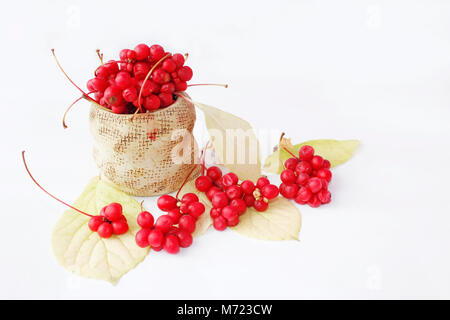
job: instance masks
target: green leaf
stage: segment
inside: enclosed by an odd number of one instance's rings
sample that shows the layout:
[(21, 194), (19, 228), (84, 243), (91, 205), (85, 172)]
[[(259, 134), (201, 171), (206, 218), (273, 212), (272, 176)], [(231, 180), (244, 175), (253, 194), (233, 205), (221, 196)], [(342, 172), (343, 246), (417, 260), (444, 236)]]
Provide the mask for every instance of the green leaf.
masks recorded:
[(253, 238), (265, 240), (298, 240), (298, 236), (301, 226), (301, 215), (297, 207), (290, 201), (281, 197), (275, 199), (270, 201), (268, 210), (262, 212), (258, 212), (252, 207), (247, 209), (247, 210), (240, 218), (239, 224), (231, 229), (239, 233), (239, 234)]
[(247, 179), (255, 181), (261, 176), (261, 162), (259, 154), (259, 142), (250, 124), (246, 121), (230, 113), (221, 110), (214, 107), (199, 103), (194, 102), (197, 107), (203, 111), (205, 117), (206, 125), (216, 152), (222, 164), (237, 175), (242, 181)]
[(148, 248), (141, 248), (136, 245), (134, 237), (136, 233), (140, 228), (137, 224), (136, 219), (141, 210), (140, 205), (135, 199), (116, 189), (106, 182), (97, 177), (91, 180), (81, 195), (75, 202), (73, 206), (87, 213), (96, 215), (100, 212), (101, 208), (113, 202), (121, 203), (124, 213), (129, 225), (129, 231), (121, 236), (114, 235), (110, 238), (106, 239), (101, 238), (96, 232), (92, 232), (87, 225), (90, 218), (71, 209), (65, 212), (55, 226), (52, 237), (53, 251), (58, 262), (68, 270), (80, 276), (105, 280), (114, 284), (127, 272), (132, 269), (145, 258), (149, 250)]
[[(299, 144), (295, 145), (291, 151), (296, 157), (301, 147), (305, 145), (310, 145), (315, 149), (315, 153), (330, 161), (332, 167), (337, 166), (347, 161), (352, 157), (354, 152), (359, 145), (360, 141), (356, 140), (312, 140)], [(283, 169), (282, 163), (292, 156), (285, 150), (281, 149), (276, 151), (266, 159), (263, 169), (268, 172), (280, 174)]]

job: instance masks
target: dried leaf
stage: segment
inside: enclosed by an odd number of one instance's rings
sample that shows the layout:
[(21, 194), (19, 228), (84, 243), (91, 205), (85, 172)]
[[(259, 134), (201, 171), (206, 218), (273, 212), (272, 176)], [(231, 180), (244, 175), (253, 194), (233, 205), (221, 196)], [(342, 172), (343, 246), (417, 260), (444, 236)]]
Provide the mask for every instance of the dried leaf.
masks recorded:
[(259, 153), (259, 142), (250, 124), (246, 121), (232, 114), (223, 111), (214, 107), (199, 103), (194, 102), (197, 107), (202, 110), (205, 116), (206, 125), (212, 140), (215, 150), (219, 157), (221, 163), (231, 171), (237, 174), (241, 180), (249, 179), (255, 181), (261, 176), (261, 165)]
[(198, 191), (195, 186), (195, 179), (187, 182), (183, 187), (180, 193), (180, 200), (182, 196), (187, 193), (195, 193), (198, 197), (200, 201), (205, 205), (205, 211), (198, 219), (196, 223), (196, 228), (192, 236), (196, 237), (202, 235), (207, 231), (212, 224), (212, 220), (210, 216), (210, 211), (212, 207), (211, 203), (207, 197), (205, 193)]
[(63, 267), (80, 276), (105, 280), (114, 284), (127, 272), (132, 269), (145, 258), (149, 250), (138, 247), (135, 242), (134, 235), (141, 228), (137, 225), (136, 218), (140, 211), (140, 205), (135, 199), (116, 189), (106, 182), (93, 177), (79, 198), (75, 201), (74, 206), (79, 209), (91, 214), (98, 214), (101, 208), (110, 203), (117, 202), (122, 204), (129, 226), (129, 232), (119, 236), (114, 235), (107, 239), (100, 238), (98, 234), (90, 230), (88, 226), (89, 217), (71, 210), (66, 211), (55, 226), (52, 237), (53, 250), (57, 260)]
[[(354, 152), (359, 145), (359, 140), (311, 140), (300, 144), (295, 145), (290, 151), (297, 156), (300, 149), (303, 145), (311, 145), (315, 150), (316, 154), (320, 155), (330, 161), (332, 168), (347, 161), (352, 157)], [(289, 158), (292, 157), (289, 153), (284, 150), (277, 150), (266, 159), (263, 169), (268, 172), (280, 174), (283, 168), (282, 163)]]
[(279, 197), (269, 202), (269, 208), (264, 212), (259, 212), (252, 208), (248, 208), (246, 212), (240, 217), (240, 221), (238, 225), (232, 229), (240, 234), (253, 238), (265, 240), (298, 240), (298, 236), (301, 226), (301, 214), (296, 206), (286, 199)]

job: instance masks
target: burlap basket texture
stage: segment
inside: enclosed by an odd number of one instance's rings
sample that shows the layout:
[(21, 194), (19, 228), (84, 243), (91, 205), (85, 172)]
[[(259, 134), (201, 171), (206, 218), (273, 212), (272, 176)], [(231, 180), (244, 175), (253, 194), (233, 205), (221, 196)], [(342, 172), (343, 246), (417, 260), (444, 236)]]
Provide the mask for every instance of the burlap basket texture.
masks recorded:
[[(192, 134), (196, 118), (195, 108), (193, 104), (179, 97), (171, 106), (151, 112), (137, 114), (131, 122), (132, 114), (115, 114), (101, 108), (93, 103), (90, 110), (90, 125), (91, 133), (94, 139), (94, 159), (100, 171), (100, 177), (108, 181), (121, 190), (131, 195), (138, 196), (153, 196), (172, 192), (178, 189), (191, 170), (194, 170), (189, 179), (197, 177), (201, 170), (198, 160), (197, 144)], [(190, 146), (188, 154), (183, 155), (184, 163), (177, 163), (173, 159), (172, 152), (179, 151), (182, 140), (185, 147), (187, 142)], [(184, 132), (184, 136), (174, 135), (174, 132)]]

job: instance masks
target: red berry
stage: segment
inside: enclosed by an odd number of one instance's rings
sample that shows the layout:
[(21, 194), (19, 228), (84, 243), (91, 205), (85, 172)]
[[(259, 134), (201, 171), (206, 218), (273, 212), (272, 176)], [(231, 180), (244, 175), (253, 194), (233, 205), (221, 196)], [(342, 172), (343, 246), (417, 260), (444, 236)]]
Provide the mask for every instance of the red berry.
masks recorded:
[(285, 183), (290, 184), (295, 182), (297, 178), (293, 170), (289, 169), (286, 169), (282, 171), (280, 175), (281, 180)]
[(131, 77), (129, 73), (125, 71), (118, 72), (115, 78), (115, 84), (120, 88), (124, 89), (129, 87), (132, 83)]
[(128, 109), (125, 104), (121, 104), (123, 105), (116, 106), (112, 106), (111, 109), (113, 113), (118, 114), (123, 114), (128, 112)]
[(119, 58), (120, 56), (120, 60), (124, 61), (127, 60), (128, 56), (127, 58), (127, 54), (129, 50), (130, 49), (123, 49), (120, 51)]
[(212, 184), (211, 178), (210, 178), (207, 176), (201, 176), (196, 179), (195, 184), (196, 187), (198, 191), (204, 192), (208, 191)]
[(186, 248), (192, 245), (193, 241), (193, 239), (192, 235), (188, 232), (184, 230), (180, 230), (177, 235), (179, 242), (180, 247), (185, 248)]
[(119, 106), (122, 102), (123, 101), (122, 94), (122, 89), (117, 86), (113, 85), (112, 85), (105, 89), (104, 96), (109, 105), (114, 106)]
[(198, 202), (199, 200), (198, 196), (196, 194), (192, 193), (185, 193), (181, 199), (181, 202), (186, 203)]
[(253, 205), (256, 210), (260, 212), (266, 211), (268, 207), (268, 203), (266, 202), (262, 199), (258, 199), (257, 201), (256, 199)]
[(222, 173), (221, 169), (216, 166), (212, 166), (207, 169), (206, 175), (212, 179), (213, 181), (217, 181), (218, 180), (222, 177)]
[(249, 180), (246, 180), (241, 183), (241, 189), (243, 192), (244, 193), (248, 195), (253, 194), (253, 193), (255, 189), (256, 188), (254, 183), (253, 182)]
[(284, 165), (286, 169), (295, 170), (296, 167), (299, 161), (295, 158), (290, 158), (285, 161)]
[(94, 216), (92, 217), (91, 217), (88, 223), (88, 225), (91, 231), (96, 232), (101, 224), (104, 222), (102, 216)]
[(165, 54), (163, 47), (155, 44), (150, 47), (150, 57), (153, 62), (156, 62), (163, 58)]
[(139, 80), (137, 83), (137, 91), (139, 94), (142, 89), (142, 93), (141, 95), (145, 97), (151, 94), (153, 91), (152, 81), (148, 81), (148, 80), (144, 82), (143, 80)]
[(168, 235), (165, 237), (164, 244), (164, 250), (169, 253), (171, 254), (175, 254), (179, 252), (179, 248), (180, 248), (178, 237), (175, 235)]
[(160, 89), (160, 92), (163, 93), (171, 94), (175, 92), (175, 85), (173, 83), (169, 82), (170, 83), (163, 84)]
[(238, 214), (240, 215), (244, 213), (246, 211), (247, 207), (246, 202), (242, 199), (233, 199), (230, 203), (229, 205), (234, 208), (235, 208)]
[(225, 192), (216, 192), (213, 196), (211, 201), (214, 208), (222, 208), (229, 204), (229, 200)]
[(303, 185), (307, 182), (310, 177), (307, 173), (299, 173), (297, 177), (296, 182), (299, 185)]
[(163, 195), (157, 199), (157, 205), (160, 210), (168, 212), (169, 211), (177, 207), (177, 200), (173, 196), (167, 195)]
[(156, 247), (151, 246), (153, 247), (151, 247), (153, 251), (159, 252), (160, 251), (164, 248), (163, 244), (160, 245), (162, 246)]
[(125, 101), (130, 102), (132, 102), (138, 98), (138, 93), (136, 89), (132, 87), (128, 88), (127, 87), (124, 91), (123, 89), (122, 95)]
[(185, 59), (183, 55), (178, 53), (177, 53), (175, 54), (170, 58), (175, 62), (175, 63), (177, 67), (178, 68), (182, 67), (185, 61)]
[(105, 80), (97, 77), (96, 78), (90, 79), (87, 84), (87, 87), (89, 91), (98, 91), (102, 92), (107, 88), (108, 84)]
[(245, 194), (247, 195), (244, 195), (243, 199), (245, 202), (247, 207), (249, 207), (253, 206), (253, 205), (255, 201), (255, 200), (254, 196), (250, 194)]
[(121, 205), (118, 203), (112, 203), (110, 204), (104, 208), (104, 217), (110, 221), (114, 221), (119, 220), (122, 215), (123, 210)]
[(205, 206), (200, 202), (192, 202), (194, 203), (190, 203), (188, 207), (188, 214), (189, 214), (196, 219), (198, 219), (205, 211)]
[(161, 230), (164, 233), (168, 232), (174, 223), (173, 218), (168, 215), (163, 215), (159, 217), (158, 218), (155, 223), (155, 228), (157, 228)]
[(213, 217), (213, 219), (217, 217), (221, 216), (221, 210), (223, 209), (219, 208), (212, 208), (210, 211), (210, 215), (212, 219)]
[(298, 174), (303, 173), (310, 174), (312, 170), (312, 167), (310, 163), (306, 161), (300, 161), (297, 165), (295, 169), (295, 173), (296, 172), (298, 176)]
[(279, 195), (279, 191), (278, 187), (272, 184), (268, 184), (261, 188), (261, 194), (266, 198), (270, 200), (275, 198)]
[(237, 210), (233, 207), (229, 205), (228, 205), (223, 208), (222, 209), (222, 215), (225, 219), (230, 220), (238, 216), (238, 214)]
[(237, 184), (239, 180), (237, 175), (235, 173), (231, 172), (224, 175), (221, 180), (222, 184), (224, 187), (228, 187), (232, 185), (236, 185)]
[(166, 107), (172, 104), (173, 102), (173, 98), (172, 94), (164, 93), (160, 93), (158, 96), (160, 100), (161, 105), (162, 107)]
[(162, 64), (162, 69), (170, 73), (175, 71), (177, 67), (176, 63), (175, 62), (172, 58), (168, 58), (164, 60)]
[(101, 66), (95, 70), (95, 76), (99, 78), (107, 80), (106, 79), (110, 76), (110, 72), (107, 67), (103, 66)]
[(219, 216), (215, 218), (214, 217), (213, 224), (214, 228), (219, 231), (222, 231), (226, 229), (227, 227), (227, 221), (224, 217), (220, 216)]
[(331, 171), (328, 169), (326, 169), (322, 168), (317, 171), (316, 176), (322, 179), (324, 179), (329, 182), (330, 180), (331, 182), (332, 175)]
[(161, 101), (159, 97), (155, 95), (152, 94), (144, 98), (144, 108), (149, 111), (156, 110), (160, 107), (161, 103)]
[(144, 248), (149, 246), (148, 237), (149, 237), (150, 229), (141, 229), (136, 233), (135, 238), (136, 243), (139, 247)]
[(153, 81), (159, 84), (161, 84), (168, 83), (171, 79), (170, 74), (165, 71), (162, 69), (157, 69), (153, 72), (152, 77)]
[(136, 58), (136, 52), (133, 50), (128, 50), (127, 53), (127, 59), (131, 60), (135, 60)]
[(145, 78), (150, 70), (151, 68), (149, 64), (145, 62), (139, 62), (135, 64), (134, 63), (133, 70), (134, 76), (137, 80), (141, 80)]
[(180, 68), (177, 73), (180, 80), (184, 81), (188, 81), (192, 79), (193, 73), (191, 68), (187, 66), (184, 66)]
[(308, 202), (308, 206), (309, 205), (314, 208), (319, 207), (321, 204), (321, 202), (317, 196), (318, 195), (314, 195)]
[(233, 227), (239, 224), (239, 215), (237, 215), (230, 219), (227, 219), (227, 224), (229, 227)]
[(299, 203), (303, 204), (307, 202), (312, 197), (312, 193), (309, 189), (305, 187), (301, 187), (294, 199), (297, 203)]
[(195, 221), (193, 217), (187, 214), (185, 214), (181, 216), (179, 220), (179, 228), (188, 232), (191, 233), (195, 231), (195, 227), (196, 227)]
[(177, 92), (181, 91), (185, 91), (187, 88), (187, 83), (184, 81), (178, 81), (176, 82), (175, 83), (175, 89)]
[(320, 201), (321, 203), (326, 204), (330, 202), (331, 200), (331, 193), (327, 190), (322, 189), (322, 190), (317, 193), (317, 197)]
[(311, 160), (311, 162), (312, 168), (317, 169), (318, 169), (322, 168), (323, 164), (324, 161), (322, 157), (318, 155), (315, 155)]
[(207, 196), (210, 201), (212, 200), (213, 195), (217, 192), (222, 192), (222, 189), (219, 188), (215, 186), (212, 186), (206, 193)]
[(299, 151), (299, 159), (302, 160), (308, 161), (312, 159), (314, 155), (314, 151), (313, 147), (306, 145), (304, 146), (302, 146)]
[(106, 222), (103, 222), (98, 228), (97, 232), (101, 238), (110, 238), (113, 233), (113, 228), (110, 223)]
[(150, 48), (145, 44), (138, 44), (134, 49), (135, 53), (136, 51), (136, 57), (134, 57), (138, 60), (144, 60), (148, 58), (150, 54)]
[(146, 211), (142, 211), (137, 217), (137, 224), (143, 228), (152, 228), (154, 224), (154, 219), (153, 215), (149, 212)]
[(311, 190), (312, 193), (316, 193), (322, 189), (322, 183), (320, 178), (314, 177), (312, 178), (310, 178), (307, 183), (307, 187)]
[(164, 234), (161, 230), (157, 229), (154, 229), (150, 231), (147, 236), (147, 242), (152, 248), (156, 247), (160, 247), (163, 243), (164, 239)]
[(120, 235), (125, 233), (128, 231), (129, 227), (126, 221), (113, 221), (111, 224), (113, 230), (113, 234), (118, 235)]
[(182, 214), (180, 210), (180, 208), (176, 208), (172, 209), (166, 214), (172, 218), (174, 224), (177, 224), (179, 222), (179, 218), (180, 218)]
[(233, 186), (228, 187), (225, 192), (228, 198), (231, 200), (240, 198), (242, 196), (242, 192), (240, 186), (236, 185), (231, 185)]
[(260, 189), (266, 185), (270, 184), (270, 181), (265, 177), (260, 177), (257, 181), (256, 187)]
[(288, 199), (292, 199), (297, 195), (299, 188), (296, 184), (292, 183), (293, 184), (288, 184), (282, 183), (279, 188), (280, 192), (282, 196)]
[(323, 168), (328, 169), (331, 167), (331, 164), (329, 160), (324, 159), (323, 162)]

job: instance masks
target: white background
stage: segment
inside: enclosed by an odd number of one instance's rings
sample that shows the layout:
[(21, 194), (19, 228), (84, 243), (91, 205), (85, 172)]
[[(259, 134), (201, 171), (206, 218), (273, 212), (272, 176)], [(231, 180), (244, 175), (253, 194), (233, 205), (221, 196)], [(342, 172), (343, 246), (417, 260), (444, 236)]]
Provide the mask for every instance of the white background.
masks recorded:
[[(0, 298), (149, 298), (153, 299), (188, 298), (450, 298), (450, 207), (449, 203), (450, 153), (450, 1), (203, 1), (54, 1), (10, 1), (0, 10), (1, 50), (1, 159)], [(231, 231), (221, 233), (211, 230), (178, 256), (153, 252), (135, 269), (126, 274), (115, 288), (108, 283), (74, 276), (58, 265), (52, 255), (50, 236), (54, 224), (65, 209), (34, 186), (26, 175), (20, 159), (20, 150), (27, 149), (31, 169), (47, 188), (68, 201), (76, 199), (90, 179), (98, 173), (92, 158), (92, 143), (88, 126), (88, 103), (82, 102), (68, 115), (69, 129), (63, 130), (61, 120), (64, 110), (79, 94), (65, 79), (52, 60), (50, 49), (55, 48), (64, 66), (76, 82), (84, 86), (98, 64), (95, 49), (102, 48), (107, 59), (117, 57), (121, 48), (132, 48), (140, 42), (161, 44), (170, 51), (190, 54), (189, 63), (195, 74), (192, 83), (217, 82), (230, 84), (230, 88), (190, 88), (189, 93), (196, 100), (216, 106), (247, 119), (262, 132), (262, 157), (267, 156), (282, 129), (296, 142), (320, 138), (361, 139), (361, 146), (349, 162), (333, 170), (332, 203), (317, 209), (301, 206), (303, 224), (299, 242), (265, 242), (243, 237)], [(196, 129), (199, 141), (206, 142), (201, 115)], [(147, 209), (155, 210), (155, 202), (147, 201)]]

